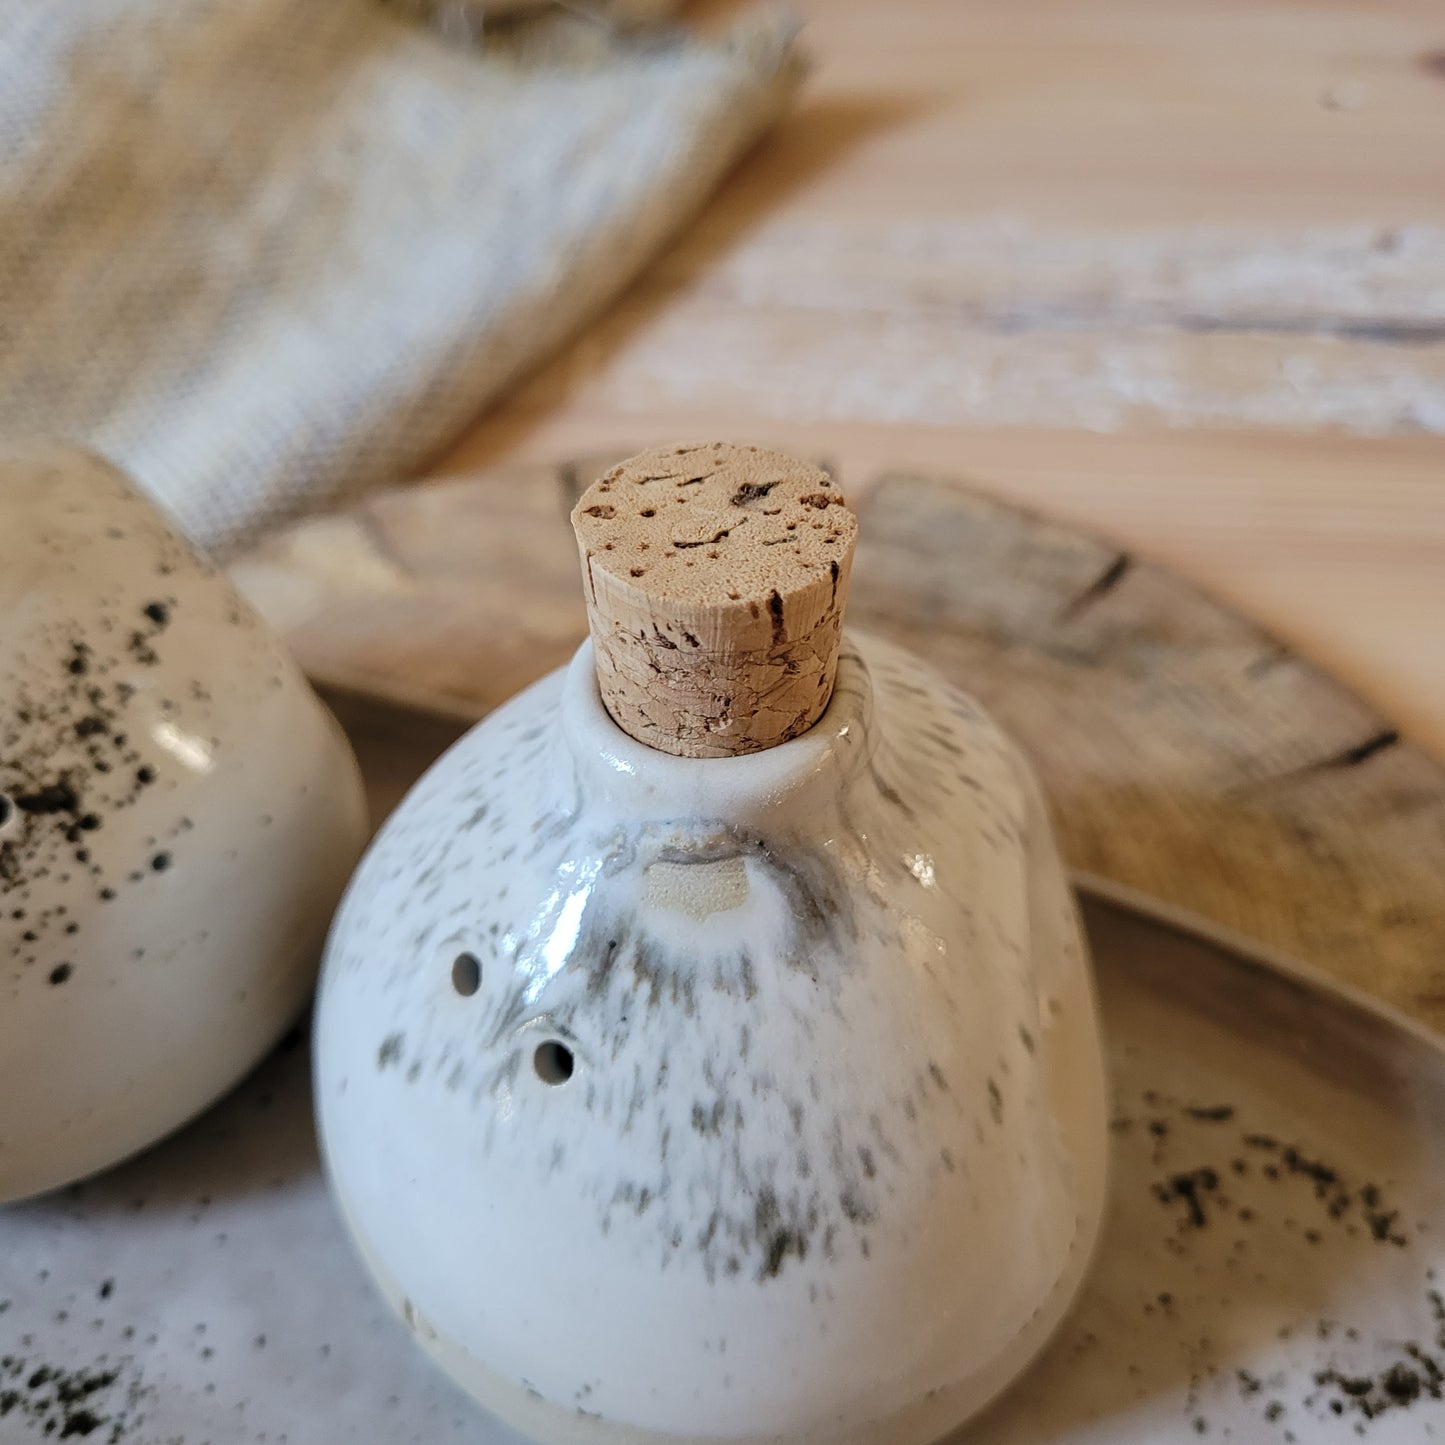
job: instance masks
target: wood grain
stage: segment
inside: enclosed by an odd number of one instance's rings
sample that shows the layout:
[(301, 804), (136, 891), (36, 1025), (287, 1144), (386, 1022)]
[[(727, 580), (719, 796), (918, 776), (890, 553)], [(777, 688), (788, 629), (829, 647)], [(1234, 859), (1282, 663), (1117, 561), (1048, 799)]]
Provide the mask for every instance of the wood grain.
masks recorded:
[[(894, 470), (853, 491), (861, 531), (848, 625), (883, 632), (919, 652), (987, 704), (1030, 750), (1051, 792), (1070, 865), (1260, 939), (1445, 1031), (1445, 769), (1402, 740), (1386, 719), (1279, 642), (1162, 569), (1107, 544), (946, 482)], [(616, 457), (549, 469), (506, 468), (478, 478), (383, 494), (353, 513), (303, 525), (267, 544), (234, 569), (241, 588), (288, 635), (312, 676), (332, 686), (472, 719), (567, 658), (586, 629), (568, 513), (584, 485)]]
[[(1419, 740), (1445, 754), (1445, 25), (1437, 0), (969, 0), (798, 0), (816, 67), (798, 106), (666, 254), (605, 319), (475, 428), (433, 475), (696, 436), (727, 437), (833, 459), (848, 486), (898, 464), (959, 477), (1172, 565), (1334, 670)], [(689, 9), (720, 24), (746, 0), (712, 0)]]
[(1431, 0), (1376, 6), (1330, 0), (902, 0), (830, 0), (809, 9), (805, 40), (819, 63), (802, 106), (608, 319), (510, 405), (521, 410), (571, 404), (640, 414), (698, 405), (769, 420), (878, 421), (917, 426), (1043, 425), (1115, 429), (1136, 424), (1338, 426), (1376, 435), (1445, 430), (1445, 29)]

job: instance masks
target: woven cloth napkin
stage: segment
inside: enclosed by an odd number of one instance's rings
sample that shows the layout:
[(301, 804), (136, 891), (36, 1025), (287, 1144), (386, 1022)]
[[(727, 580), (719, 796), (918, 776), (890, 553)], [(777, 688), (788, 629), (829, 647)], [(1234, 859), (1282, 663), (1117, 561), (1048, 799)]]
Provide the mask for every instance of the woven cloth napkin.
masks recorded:
[(648, 260), (787, 102), (799, 72), (788, 22), (773, 13), (746, 18), (724, 39), (702, 41), (670, 28), (631, 29), (603, 12), (503, 16), (467, 44), (457, 39), (458, 0), (429, 0), (450, 23), (445, 35), (418, 19), (428, 0), (0, 0), (0, 434), (55, 434), (89, 444), (131, 470), (200, 544), (225, 556), (275, 521), (415, 471), (507, 386), (600, 309)]

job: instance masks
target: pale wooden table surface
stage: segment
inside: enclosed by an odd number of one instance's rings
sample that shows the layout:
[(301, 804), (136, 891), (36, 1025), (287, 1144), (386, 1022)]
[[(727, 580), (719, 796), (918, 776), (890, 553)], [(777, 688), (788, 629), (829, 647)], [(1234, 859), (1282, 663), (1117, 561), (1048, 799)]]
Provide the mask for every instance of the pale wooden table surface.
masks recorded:
[(1445, 752), (1445, 174), (1445, 8), (1428, 0), (806, 0), (806, 44), (818, 64), (796, 112), (620, 305), (437, 464), (435, 476), (689, 436), (751, 439), (827, 456), (853, 485), (896, 463), (961, 477), (1173, 564), (1330, 666), (1424, 743)]

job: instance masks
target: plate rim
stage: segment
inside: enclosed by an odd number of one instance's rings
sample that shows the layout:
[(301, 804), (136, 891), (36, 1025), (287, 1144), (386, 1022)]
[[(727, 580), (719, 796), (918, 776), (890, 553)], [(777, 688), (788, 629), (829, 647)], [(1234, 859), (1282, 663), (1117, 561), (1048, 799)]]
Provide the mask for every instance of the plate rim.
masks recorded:
[(1319, 966), (1196, 912), (1086, 869), (1069, 867), (1065, 872), (1077, 893), (1129, 912), (1180, 936), (1196, 939), (1244, 962), (1270, 971), (1325, 997), (1329, 1002), (1372, 1016), (1381, 1023), (1403, 1033), (1438, 1056), (1445, 1068), (1445, 1037), (1396, 1006), (1355, 985), (1339, 980)]

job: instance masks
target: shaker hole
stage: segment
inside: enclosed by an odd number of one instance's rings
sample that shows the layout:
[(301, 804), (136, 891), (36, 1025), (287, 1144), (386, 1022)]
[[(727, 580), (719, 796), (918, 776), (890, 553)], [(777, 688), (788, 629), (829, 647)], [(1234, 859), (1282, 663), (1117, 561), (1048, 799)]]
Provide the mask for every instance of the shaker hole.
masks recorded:
[(467, 997), (476, 993), (480, 985), (481, 977), (481, 964), (474, 954), (463, 952), (457, 956), (452, 965), (452, 982), (457, 994)]
[(534, 1054), (534, 1069), (540, 1079), (550, 1085), (560, 1085), (568, 1081), (574, 1072), (575, 1062), (572, 1051), (562, 1043), (552, 1040), (539, 1045)]
[(15, 816), (15, 807), (11, 799), (5, 793), (0, 793), (0, 831), (3, 831)]

